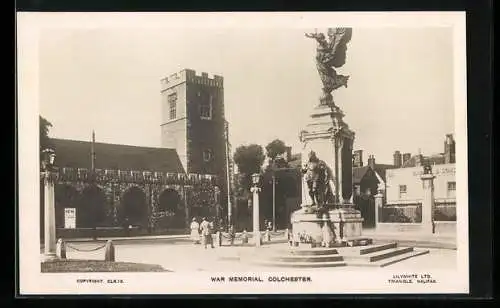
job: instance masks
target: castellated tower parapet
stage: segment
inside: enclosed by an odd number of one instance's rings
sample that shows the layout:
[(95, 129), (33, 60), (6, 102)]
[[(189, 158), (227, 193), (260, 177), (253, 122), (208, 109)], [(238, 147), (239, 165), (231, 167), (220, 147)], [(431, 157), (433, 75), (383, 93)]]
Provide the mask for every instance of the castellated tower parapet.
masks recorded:
[(161, 91), (171, 88), (183, 83), (197, 84), (212, 87), (219, 88), (223, 89), (223, 77), (218, 75), (213, 75), (213, 78), (210, 78), (209, 74), (205, 72), (200, 73), (202, 74), (197, 75), (196, 71), (191, 69), (185, 69), (175, 73), (174, 73), (165, 78), (161, 79)]

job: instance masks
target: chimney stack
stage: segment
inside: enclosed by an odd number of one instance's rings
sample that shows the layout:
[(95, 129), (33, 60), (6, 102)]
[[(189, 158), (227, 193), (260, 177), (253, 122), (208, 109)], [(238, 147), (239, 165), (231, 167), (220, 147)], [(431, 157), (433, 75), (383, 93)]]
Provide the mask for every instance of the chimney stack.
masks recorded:
[(375, 160), (374, 155), (369, 155), (368, 162), (368, 166), (369, 166), (373, 168), (375, 168)]
[(363, 150), (355, 150), (353, 154), (353, 167), (362, 167), (363, 165)]
[(407, 162), (408, 161), (411, 159), (411, 153), (405, 153), (403, 154), (402, 163), (402, 167), (404, 167), (404, 166)]
[(448, 164), (455, 163), (455, 141), (452, 134), (446, 134), (446, 139), (444, 144), (444, 148), (445, 164)]
[(393, 157), (393, 164), (396, 168), (400, 168), (402, 165), (402, 153), (401, 155), (400, 151), (395, 151)]

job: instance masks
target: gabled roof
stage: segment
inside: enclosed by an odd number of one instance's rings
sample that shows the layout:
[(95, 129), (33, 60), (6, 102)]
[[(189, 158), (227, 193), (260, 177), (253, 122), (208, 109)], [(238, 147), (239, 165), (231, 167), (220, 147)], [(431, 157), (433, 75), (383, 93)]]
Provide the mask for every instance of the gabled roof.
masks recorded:
[(372, 168), (368, 165), (360, 167), (354, 167), (353, 170), (353, 184), (359, 184), (368, 171), (372, 169), (384, 182), (386, 178), (386, 170), (396, 168), (392, 165), (382, 164), (375, 164), (374, 168)]
[(352, 171), (353, 175), (353, 184), (359, 184), (363, 178), (370, 168), (369, 166), (364, 166), (362, 167), (354, 167)]
[[(95, 156), (95, 169), (109, 169), (129, 171), (131, 170), (142, 171), (181, 173), (185, 172), (178, 155), (175, 149), (147, 147), (102, 143), (94, 143)], [(50, 138), (56, 154), (55, 164), (59, 167), (91, 168), (91, 142), (74, 140), (60, 139)]]

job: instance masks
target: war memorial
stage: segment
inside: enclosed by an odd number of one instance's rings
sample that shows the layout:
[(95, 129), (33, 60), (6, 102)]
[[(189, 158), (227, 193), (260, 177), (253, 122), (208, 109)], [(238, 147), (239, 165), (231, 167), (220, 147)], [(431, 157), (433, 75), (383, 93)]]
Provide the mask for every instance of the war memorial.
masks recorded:
[[(346, 62), (348, 44), (352, 37), (352, 28), (329, 28), (326, 34), (320, 33), (306, 33), (305, 37), (315, 39), (317, 43), (316, 65), (322, 84), (322, 92), (309, 117), (309, 122), (299, 135), (302, 146), (302, 201), (300, 209), (292, 213), (290, 218), (292, 229), (287, 236), (287, 246), (275, 249), (265, 245), (267, 253), (259, 253), (248, 258), (250, 262), (266, 266), (313, 268), (345, 266), (349, 265), (383, 267), (416, 256), (427, 254), (429, 250), (398, 246), (397, 242), (374, 243), (373, 239), (363, 236), (362, 231), (363, 218), (360, 211), (356, 210), (353, 201), (353, 180), (352, 176), (354, 132), (343, 119), (344, 114), (331, 93), (341, 88), (347, 88), (350, 76), (337, 73), (337, 69), (341, 68)], [(261, 246), (260, 233), (253, 233), (256, 246)], [(259, 190), (255, 180), (254, 195), (254, 202), (258, 202), (257, 197)], [(254, 229), (260, 227), (254, 221)], [(259, 217), (257, 212), (253, 217)]]

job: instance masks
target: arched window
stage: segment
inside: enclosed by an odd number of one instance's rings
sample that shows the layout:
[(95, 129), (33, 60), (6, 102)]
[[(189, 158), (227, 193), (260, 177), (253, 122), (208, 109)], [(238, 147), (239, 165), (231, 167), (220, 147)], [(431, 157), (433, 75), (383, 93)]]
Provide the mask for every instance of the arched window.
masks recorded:
[(204, 120), (211, 120), (212, 118), (212, 108), (213, 108), (212, 104), (213, 96), (211, 95), (209, 95), (208, 101), (204, 99), (200, 101), (200, 118)]

